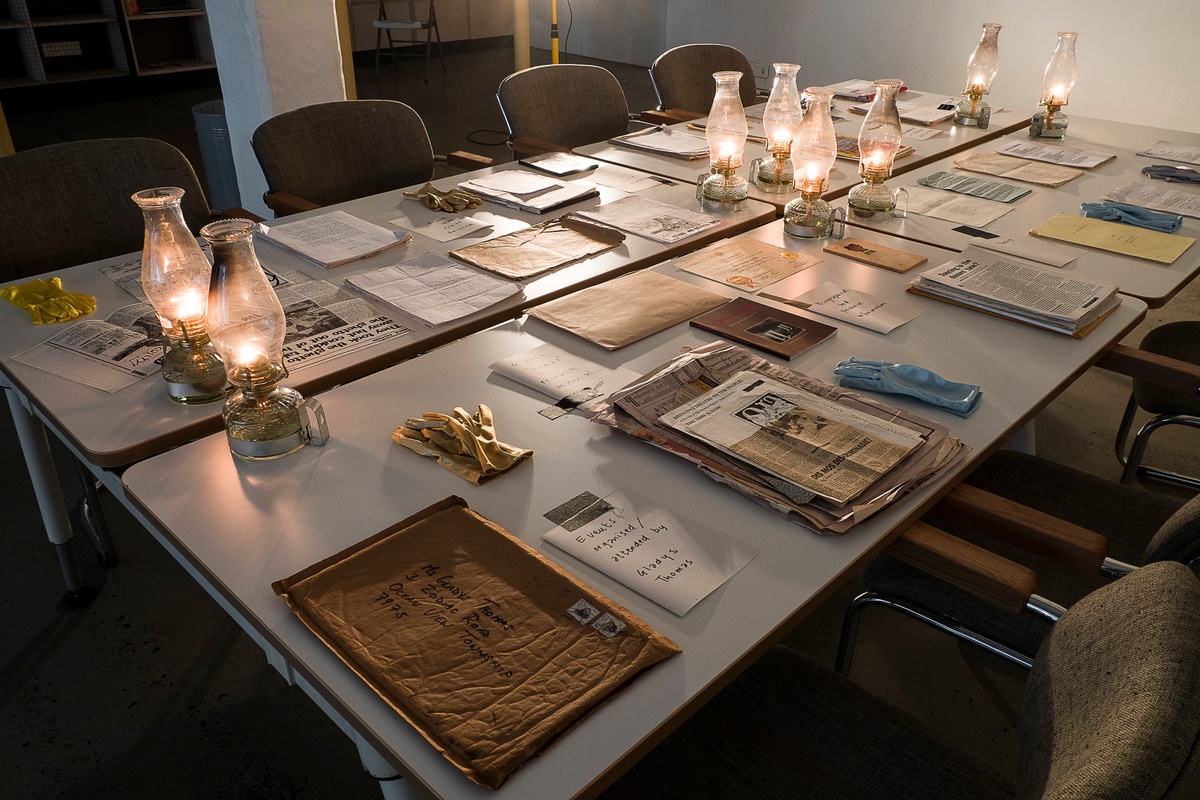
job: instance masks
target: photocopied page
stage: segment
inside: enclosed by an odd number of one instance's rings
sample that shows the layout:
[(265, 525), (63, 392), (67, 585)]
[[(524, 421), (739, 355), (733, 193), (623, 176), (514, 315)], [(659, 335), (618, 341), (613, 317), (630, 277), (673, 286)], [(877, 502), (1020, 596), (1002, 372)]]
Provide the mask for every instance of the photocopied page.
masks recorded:
[(1037, 163), (1013, 156), (992, 152), (994, 153), (980, 153), (956, 158), (953, 163), (955, 167), (964, 170), (998, 176), (1030, 183), (1055, 187), (1060, 186), (1084, 174), (1083, 170), (1054, 164)]
[(1175, 145), (1164, 140), (1158, 140), (1151, 146), (1143, 150), (1137, 151), (1139, 155), (1200, 165), (1200, 146)]
[(545, 540), (681, 617), (753, 559), (758, 553), (739, 545), (721, 532), (681, 523), (669, 510), (657, 507), (649, 499), (635, 498), (625, 492), (614, 492), (602, 498), (586, 491), (546, 513), (545, 517), (559, 525), (542, 536)]
[(944, 191), (915, 186), (908, 186), (908, 212), (980, 227), (987, 225), (1010, 211), (1011, 207), (1001, 203)]
[(671, 244), (719, 224), (719, 219), (700, 213), (676, 207), (636, 195), (631, 195), (578, 213), (579, 216), (666, 244)]
[(746, 237), (741, 237), (716, 243), (688, 255), (675, 259), (673, 263), (676, 268), (749, 292), (774, 283), (821, 262), (820, 258), (795, 252), (758, 240)]
[(325, 267), (334, 267), (402, 245), (412, 238), (407, 230), (391, 230), (355, 217), (343, 211), (337, 210), (296, 221), (266, 226), (259, 223), (259, 232), (267, 239), (288, 248)]
[(886, 334), (921, 315), (922, 311), (918, 308), (907, 307), (903, 302), (887, 300), (859, 291), (839, 286), (831, 282), (826, 282), (794, 298), (784, 298), (764, 293), (760, 297), (772, 299), (882, 333)]
[(531, 388), (556, 401), (556, 405), (538, 412), (543, 416), (553, 419), (568, 413), (572, 408), (579, 407), (586, 411), (599, 399), (636, 379), (639, 374), (625, 367), (607, 368), (550, 344), (545, 344), (531, 350), (499, 360), (488, 366), (491, 371)]
[(1132, 181), (1121, 185), (1105, 194), (1103, 199), (1138, 206), (1168, 213), (1172, 213), (1200, 219), (1200, 194), (1180, 191)]
[(1010, 203), (1031, 193), (1031, 189), (993, 181), (941, 171), (917, 179), (918, 184), (927, 187), (960, 193), (1002, 203)]
[(1115, 157), (1114, 154), (1090, 151), (1085, 151), (1054, 145), (1023, 141), (1011, 141), (995, 152), (1021, 158), (1086, 169), (1090, 169)]

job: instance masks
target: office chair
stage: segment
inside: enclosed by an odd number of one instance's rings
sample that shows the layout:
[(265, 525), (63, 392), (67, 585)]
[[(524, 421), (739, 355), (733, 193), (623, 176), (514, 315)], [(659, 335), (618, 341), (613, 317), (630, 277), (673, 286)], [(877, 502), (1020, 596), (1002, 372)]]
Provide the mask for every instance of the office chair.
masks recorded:
[(553, 64), (532, 67), (510, 75), (499, 84), (497, 99), (509, 131), (509, 144), (517, 157), (555, 151), (563, 151), (625, 134), (631, 121), (624, 92), (617, 78), (602, 67), (582, 64)]
[(471, 169), (494, 165), (496, 161), (462, 151), (436, 157), (421, 117), (408, 105), (392, 100), (348, 100), (316, 104), (289, 111), (265, 121), (255, 131), (250, 142), (269, 186), (264, 201), (278, 217), (405, 187), (431, 179), (438, 159), (458, 168)]
[(750, 106), (757, 102), (757, 92), (753, 68), (746, 56), (734, 47), (720, 44), (687, 44), (670, 49), (656, 58), (649, 70), (652, 82), (659, 100), (658, 111), (670, 115), (671, 119), (662, 121), (684, 121), (708, 115), (715, 92), (713, 73), (720, 71), (741, 71), (740, 92), (743, 106)]
[(850, 668), (860, 613), (869, 606), (884, 606), (984, 648), (1012, 662), (1026, 667), (1062, 609), (1138, 566), (1164, 561), (1194, 563), (1200, 559), (1200, 496), (1186, 503), (1093, 476), (1022, 452), (999, 451), (923, 518), (929, 523), (1006, 560), (1027, 567), (1036, 578), (1036, 587), (1003, 610), (919, 566), (885, 552), (865, 568), (861, 575), (867, 591), (854, 600), (846, 614), (836, 666), (845, 675)]
[(446, 72), (444, 53), (440, 37), (434, 0), (427, 0), (429, 8), (427, 20), (420, 20), (416, 18), (413, 0), (408, 0), (409, 12), (409, 20), (390, 20), (387, 15), (386, 0), (380, 0), (377, 19), (372, 23), (376, 30), (375, 79), (378, 80), (382, 36), (386, 33), (392, 65), (396, 69), (396, 60), (399, 56), (395, 51), (395, 45), (392, 32), (401, 30), (410, 31), (424, 30), (426, 34), (425, 39), (425, 83), (429, 80), (428, 73), (433, 37), (437, 38), (442, 71)]
[[(1188, 387), (1174, 388), (1135, 376), (1130, 398), (1119, 427), (1115, 446), (1117, 457), (1124, 468), (1121, 480), (1122, 484), (1132, 484), (1135, 476), (1144, 476), (1171, 482), (1194, 489), (1200, 489), (1200, 479), (1143, 465), (1142, 460), (1151, 436), (1159, 428), (1169, 425), (1182, 425), (1200, 428), (1200, 382)], [(1163, 325), (1148, 333), (1141, 342), (1140, 350), (1146, 353), (1200, 365), (1200, 321), (1180, 321)], [(1155, 416), (1139, 429), (1133, 440), (1132, 446), (1128, 446), (1129, 434), (1139, 408)]]
[(198, 178), (186, 157), (169, 143), (147, 138), (120, 138), (70, 142), (31, 149), (0, 158), (0, 281), (8, 282), (142, 249), (145, 226), (140, 208), (129, 198), (139, 190), (160, 186), (176, 186), (185, 190), (181, 207), (190, 231), (195, 233), (213, 218)]
[(1195, 620), (1200, 612), (1200, 581), (1181, 564), (1160, 562), (1089, 595), (1061, 617), (1038, 652), (1028, 680), (1020, 729), (1017, 775), (1004, 774), (981, 762), (978, 757), (840, 676), (781, 646), (769, 651), (602, 795), (608, 800), (660, 797), (665, 793), (678, 797), (805, 798), (812, 800), (976, 800), (1007, 799), (1178, 800), (1200, 796), (1200, 637), (1195, 636)]
[[(48, 272), (141, 250), (145, 228), (141, 209), (129, 198), (139, 190), (160, 186), (177, 186), (185, 190), (181, 206), (187, 226), (194, 233), (214, 218), (189, 159), (169, 143), (147, 138), (115, 138), (70, 142), (31, 149), (0, 158), (0, 282), (10, 283)], [(97, 481), (78, 459), (71, 458), (82, 485), (83, 497), (70, 511), (71, 529), (85, 537), (105, 567), (114, 567), (119, 560), (101, 509)], [(84, 605), (95, 595), (80, 591), (67, 594), (69, 603)], [(73, 559), (60, 547), (59, 559), (67, 559), (63, 569), (75, 570)]]

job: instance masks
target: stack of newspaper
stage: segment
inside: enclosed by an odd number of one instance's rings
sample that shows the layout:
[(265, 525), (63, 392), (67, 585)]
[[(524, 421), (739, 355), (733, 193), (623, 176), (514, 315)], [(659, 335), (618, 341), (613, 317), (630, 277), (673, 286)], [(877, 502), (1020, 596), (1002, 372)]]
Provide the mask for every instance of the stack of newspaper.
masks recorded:
[(595, 419), (692, 461), (711, 477), (823, 533), (844, 533), (908, 492), (940, 474), (969, 450), (946, 427), (761, 359), (743, 348), (719, 341), (682, 354), (607, 398)]
[(910, 286), (912, 291), (1048, 329), (1073, 335), (1083, 335), (1096, 322), (1119, 304), (1117, 285), (1080, 279), (1072, 274), (1034, 264), (1019, 258), (970, 246), (956, 258), (917, 276)]

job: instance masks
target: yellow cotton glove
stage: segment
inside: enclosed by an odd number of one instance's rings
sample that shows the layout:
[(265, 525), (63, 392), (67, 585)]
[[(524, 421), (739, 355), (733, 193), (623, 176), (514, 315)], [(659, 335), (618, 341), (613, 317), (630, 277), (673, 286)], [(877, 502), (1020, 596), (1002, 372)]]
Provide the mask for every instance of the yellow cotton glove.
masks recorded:
[(19, 285), (0, 288), (0, 298), (29, 311), (35, 324), (62, 322), (93, 312), (96, 307), (95, 297), (83, 294), (63, 291), (60, 278), (53, 277), (48, 280), (35, 279)]
[(472, 209), (481, 205), (482, 199), (477, 195), (471, 192), (457, 188), (443, 192), (428, 182), (416, 192), (405, 192), (404, 196), (418, 199), (430, 209), (444, 211), (452, 213), (465, 209)]
[(533, 451), (519, 448), (497, 441), (492, 414), (488, 407), (481, 404), (478, 413), (471, 415), (461, 408), (454, 408), (453, 416), (437, 413), (426, 413), (421, 418), (409, 418), (405, 425), (396, 428), (392, 434), (395, 441), (420, 455), (437, 458), (439, 464), (473, 483), (482, 484), (506, 472), (533, 455)]

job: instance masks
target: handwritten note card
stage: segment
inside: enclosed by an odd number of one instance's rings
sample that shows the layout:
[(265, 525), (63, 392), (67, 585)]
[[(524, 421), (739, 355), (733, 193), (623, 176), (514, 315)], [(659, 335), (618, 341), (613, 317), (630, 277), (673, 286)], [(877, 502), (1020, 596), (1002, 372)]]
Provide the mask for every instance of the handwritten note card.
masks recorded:
[(826, 282), (799, 296), (784, 302), (885, 334), (921, 315), (921, 310), (907, 307), (901, 302), (890, 301), (851, 289), (841, 287), (831, 282)]
[(695, 529), (687, 530), (666, 510), (651, 507), (648, 501), (635, 505), (632, 498), (621, 493), (613, 493), (602, 499), (586, 492), (545, 514), (557, 527), (545, 534), (544, 539), (678, 615), (683, 615), (753, 559), (758, 554), (722, 538), (715, 532)]

